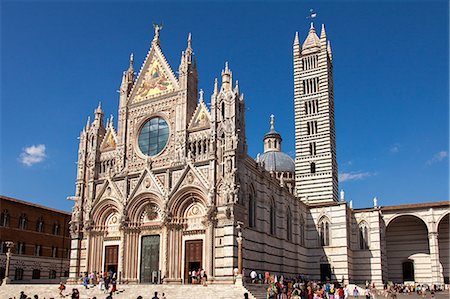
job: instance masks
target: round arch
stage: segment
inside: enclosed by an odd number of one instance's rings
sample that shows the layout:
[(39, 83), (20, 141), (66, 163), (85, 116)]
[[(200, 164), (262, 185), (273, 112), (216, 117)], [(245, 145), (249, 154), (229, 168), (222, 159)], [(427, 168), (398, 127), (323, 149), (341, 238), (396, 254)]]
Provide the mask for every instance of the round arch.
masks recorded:
[(408, 213), (406, 214), (398, 214), (391, 218), (386, 224), (386, 244), (388, 271), (388, 280), (397, 283), (403, 283), (407, 281), (414, 281), (420, 283), (431, 283), (432, 277), (430, 253), (428, 236), (429, 228), (426, 222), (418, 215)]
[(450, 281), (450, 265), (449, 267), (450, 259), (450, 250), (449, 229), (450, 213), (446, 213), (441, 217), (437, 223), (438, 240), (439, 254), (439, 261), (442, 266), (442, 272), (444, 280), (444, 283), (448, 284)]
[(92, 210), (90, 214), (91, 214), (91, 219), (96, 226), (104, 226), (108, 217), (111, 215), (109, 214), (116, 212), (117, 214), (120, 210), (120, 208), (118, 202), (113, 198), (106, 198), (97, 203)]
[(144, 192), (146, 193), (141, 193), (132, 198), (128, 203), (126, 207), (128, 217), (130, 222), (137, 223), (140, 221), (140, 218), (146, 206), (151, 203), (156, 204), (161, 210), (164, 205), (162, 200), (156, 193), (150, 192)]
[(177, 191), (169, 200), (168, 207), (173, 216), (177, 217), (182, 218), (185, 211), (193, 202), (198, 202), (202, 204), (206, 210), (207, 204), (207, 198), (204, 192), (196, 187), (186, 187)]
[(387, 230), (390, 224), (400, 217), (409, 216), (414, 217), (422, 221), (425, 226), (426, 226), (428, 232), (429, 230), (430, 232), (430, 228), (427, 223), (420, 215), (413, 213), (402, 213), (400, 214), (396, 214), (394, 215), (385, 222), (385, 224), (386, 230)]

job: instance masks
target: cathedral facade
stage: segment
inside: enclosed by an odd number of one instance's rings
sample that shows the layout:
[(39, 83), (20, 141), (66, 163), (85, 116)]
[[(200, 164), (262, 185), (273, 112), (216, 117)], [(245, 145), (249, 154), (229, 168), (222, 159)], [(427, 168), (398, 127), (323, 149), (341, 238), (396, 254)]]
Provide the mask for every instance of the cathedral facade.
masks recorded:
[[(116, 271), (120, 282), (145, 283), (161, 279), (165, 283), (188, 283), (190, 271), (204, 268), (211, 283), (233, 283), (239, 273), (251, 270), (288, 275), (301, 274), (311, 279), (334, 280), (349, 282), (372, 281), (379, 285), (387, 281), (416, 281), (441, 284), (448, 275), (448, 229), (449, 207), (447, 202), (387, 207), (379, 207), (375, 200), (372, 208), (356, 209), (338, 193), (331, 47), (323, 25), (319, 37), (312, 25), (302, 45), (297, 34), (293, 45), (296, 160), (281, 151), (282, 138), (275, 128), (275, 118), (271, 117), (269, 129), (263, 140), (265, 151), (254, 159), (247, 154), (245, 119), (245, 101), (227, 63), (221, 73), (221, 79), (215, 81), (209, 108), (206, 104), (203, 91), (198, 89), (198, 76), (190, 35), (176, 75), (166, 60), (160, 45), (160, 28), (156, 25), (154, 40), (140, 70), (136, 76), (131, 55), (129, 69), (123, 73), (116, 128), (112, 117), (105, 122), (101, 105), (96, 109), (93, 121), (89, 120), (80, 135), (76, 187), (71, 224), (71, 246), (70, 277), (74, 281), (87, 271)], [(420, 247), (408, 246), (408, 241), (420, 243)]]

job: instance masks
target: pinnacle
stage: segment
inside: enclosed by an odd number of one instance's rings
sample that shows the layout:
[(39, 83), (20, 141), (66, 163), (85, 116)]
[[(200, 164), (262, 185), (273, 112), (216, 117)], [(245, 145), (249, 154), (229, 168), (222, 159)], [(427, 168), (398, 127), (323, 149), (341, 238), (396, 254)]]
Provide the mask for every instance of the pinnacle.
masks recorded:
[(298, 30), (295, 34), (294, 43), (294, 45), (298, 45), (299, 43), (299, 37)]

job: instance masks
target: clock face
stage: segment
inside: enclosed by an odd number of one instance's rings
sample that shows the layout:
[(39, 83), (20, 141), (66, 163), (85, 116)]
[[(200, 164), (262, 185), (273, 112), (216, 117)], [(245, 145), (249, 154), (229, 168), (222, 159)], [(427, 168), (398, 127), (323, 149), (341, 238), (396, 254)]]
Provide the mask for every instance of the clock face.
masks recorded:
[(160, 153), (164, 149), (168, 142), (169, 132), (169, 127), (167, 123), (163, 118), (159, 117), (153, 117), (145, 122), (141, 129), (139, 133), (138, 140), (138, 145), (141, 152), (145, 155), (150, 156), (154, 156)]

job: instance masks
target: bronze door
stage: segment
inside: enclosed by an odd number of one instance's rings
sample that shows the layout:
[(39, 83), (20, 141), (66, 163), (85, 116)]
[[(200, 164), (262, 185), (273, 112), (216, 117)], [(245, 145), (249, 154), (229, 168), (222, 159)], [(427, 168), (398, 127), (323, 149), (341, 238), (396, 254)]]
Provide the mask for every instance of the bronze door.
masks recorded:
[(191, 241), (186, 241), (185, 248), (185, 282), (190, 283), (191, 283), (190, 274), (193, 270), (197, 271), (203, 267), (202, 262), (202, 253), (203, 241), (201, 240), (189, 240)]
[(160, 239), (160, 235), (152, 235), (148, 236), (143, 236), (141, 243), (141, 255), (140, 278), (140, 282), (149, 283), (151, 282), (156, 283), (157, 277), (159, 277), (159, 259)]
[(106, 246), (105, 249), (105, 266), (104, 271), (110, 272), (111, 270), (113, 273), (117, 273), (118, 265), (118, 250), (119, 246), (117, 245), (113, 245), (111, 246)]

